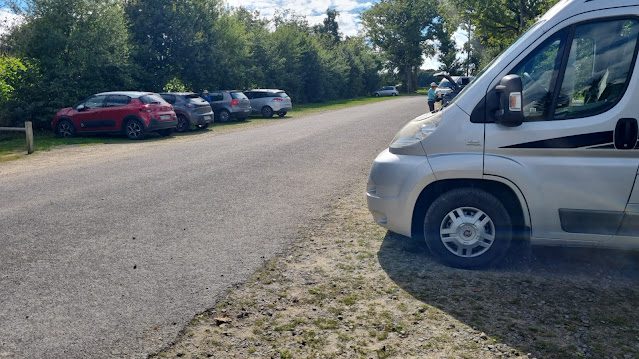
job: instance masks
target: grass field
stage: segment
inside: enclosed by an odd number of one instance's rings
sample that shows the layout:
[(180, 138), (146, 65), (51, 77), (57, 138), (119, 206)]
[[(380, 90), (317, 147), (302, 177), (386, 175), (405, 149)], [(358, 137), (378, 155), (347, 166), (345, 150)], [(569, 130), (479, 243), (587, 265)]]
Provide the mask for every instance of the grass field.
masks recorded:
[[(45, 130), (36, 130), (34, 134), (35, 152), (46, 151), (58, 146), (69, 145), (85, 145), (102, 144), (125, 143), (131, 141), (121, 136), (100, 134), (102, 135), (85, 135), (81, 137), (69, 138), (58, 138), (51, 131)], [(353, 99), (332, 101), (315, 104), (296, 105), (293, 111), (288, 114), (285, 118), (297, 118), (310, 114), (324, 111), (335, 110), (389, 100), (393, 97), (374, 98), (376, 97), (364, 97)], [(26, 154), (26, 146), (24, 134), (20, 133), (0, 133), (0, 162), (12, 160), (22, 157)], [(223, 132), (235, 130), (258, 125), (263, 125), (280, 120), (276, 117), (269, 119), (253, 117), (246, 121), (221, 123), (214, 124), (209, 130), (213, 130), (217, 132)], [(175, 136), (184, 136), (189, 134), (179, 134)]]

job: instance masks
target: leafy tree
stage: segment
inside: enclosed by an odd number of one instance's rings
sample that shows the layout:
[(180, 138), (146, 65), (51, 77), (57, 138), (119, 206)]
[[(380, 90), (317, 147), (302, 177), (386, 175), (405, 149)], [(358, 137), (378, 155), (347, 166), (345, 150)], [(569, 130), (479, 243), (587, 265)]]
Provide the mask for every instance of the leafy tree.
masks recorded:
[(423, 62), (423, 56), (427, 47), (426, 41), (430, 38), (429, 28), (437, 16), (437, 0), (383, 0), (362, 14), (362, 19), (367, 35), (375, 46), (382, 51), (387, 61), (387, 65), (392, 72), (402, 72), (407, 91), (411, 92), (415, 89), (416, 81), (416, 72)]
[(448, 31), (445, 25), (445, 21), (443, 18), (439, 18), (432, 26), (434, 37), (438, 42), (437, 50), (439, 55), (438, 59), (441, 64), (439, 69), (449, 73), (452, 75), (458, 75), (461, 71), (461, 64), (457, 57), (458, 53), (452, 34)]
[[(20, 59), (9, 56), (0, 56), (0, 109), (2, 109), (15, 98), (15, 90), (23, 80), (27, 67)], [(10, 119), (0, 110), (0, 125), (6, 125), (10, 124)]]
[(23, 6), (25, 21), (10, 34), (3, 45), (5, 51), (32, 63), (33, 71), (25, 76), (29, 81), (21, 84), (15, 91), (16, 97), (11, 107), (9, 117), (32, 117), (38, 124), (47, 126), (53, 112), (57, 109), (68, 106), (89, 94), (105, 90), (130, 87), (131, 81), (130, 75), (129, 40), (122, 3), (115, 0), (99, 2), (84, 0), (24, 0)]
[(326, 17), (321, 25), (316, 25), (314, 28), (315, 32), (321, 35), (325, 36), (330, 44), (336, 44), (340, 42), (341, 36), (339, 30), (339, 25), (337, 21), (337, 17), (339, 16), (339, 12), (335, 9), (330, 8), (326, 10)]
[[(474, 0), (445, 0), (439, 8), (450, 23), (459, 25), (465, 23), (474, 30), (475, 36), (482, 48), (483, 62), (487, 62), (508, 46), (532, 24), (542, 14), (559, 0), (496, 0), (492, 1)], [(470, 46), (474, 46), (472, 40)]]

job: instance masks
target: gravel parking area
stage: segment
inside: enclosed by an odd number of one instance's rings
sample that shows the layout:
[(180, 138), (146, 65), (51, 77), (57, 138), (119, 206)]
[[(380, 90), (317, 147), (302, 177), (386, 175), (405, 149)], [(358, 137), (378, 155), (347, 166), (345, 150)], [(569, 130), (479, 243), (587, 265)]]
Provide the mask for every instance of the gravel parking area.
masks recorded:
[(221, 358), (237, 357), (248, 358), (504, 358), (635, 358), (639, 356), (639, 294), (639, 256), (635, 253), (614, 251), (554, 248), (534, 248), (526, 260), (514, 260), (515, 254), (500, 267), (482, 271), (470, 271), (448, 268), (436, 262), (421, 246), (411, 245), (408, 239), (385, 231), (372, 223), (360, 192), (341, 199), (331, 212), (300, 231), (299, 238), (288, 253), (270, 261), (245, 284), (234, 289), (213, 308), (195, 317), (173, 344), (154, 357)]

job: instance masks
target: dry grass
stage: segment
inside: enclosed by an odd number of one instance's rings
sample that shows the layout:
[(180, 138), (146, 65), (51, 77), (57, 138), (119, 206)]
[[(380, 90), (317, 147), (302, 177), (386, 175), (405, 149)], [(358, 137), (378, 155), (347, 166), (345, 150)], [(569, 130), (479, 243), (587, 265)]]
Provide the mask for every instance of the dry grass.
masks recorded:
[(156, 357), (219, 358), (517, 358), (639, 358), (639, 288), (639, 261), (636, 255), (612, 251), (535, 249), (533, 256), (525, 261), (510, 261), (502, 267), (484, 271), (467, 271), (449, 268), (439, 264), (419, 246), (411, 245), (408, 239), (388, 233), (371, 223), (363, 197), (357, 195), (343, 199), (329, 215), (317, 220), (300, 233), (300, 238), (287, 254), (271, 261), (246, 284), (232, 291), (212, 309), (197, 316), (185, 329), (174, 345), (159, 353)]

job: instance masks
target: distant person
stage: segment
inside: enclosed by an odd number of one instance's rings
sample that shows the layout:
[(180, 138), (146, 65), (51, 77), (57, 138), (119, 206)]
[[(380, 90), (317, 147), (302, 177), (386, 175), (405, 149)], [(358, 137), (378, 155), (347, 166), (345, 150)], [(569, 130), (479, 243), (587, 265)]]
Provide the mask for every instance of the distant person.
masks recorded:
[(202, 98), (206, 100), (207, 102), (211, 102), (212, 100), (212, 98), (209, 93), (208, 90), (204, 90), (202, 94)]
[(429, 109), (431, 113), (435, 111), (435, 104), (437, 100), (436, 92), (437, 84), (434, 82), (432, 82), (428, 91), (428, 103)]

